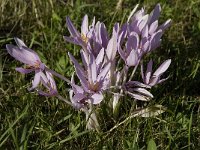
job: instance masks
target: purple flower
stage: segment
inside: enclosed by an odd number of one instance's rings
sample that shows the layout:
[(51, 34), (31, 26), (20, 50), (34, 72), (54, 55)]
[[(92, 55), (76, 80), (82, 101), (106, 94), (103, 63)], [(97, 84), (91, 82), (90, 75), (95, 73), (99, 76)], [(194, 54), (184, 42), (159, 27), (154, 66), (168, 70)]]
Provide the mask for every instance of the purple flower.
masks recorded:
[(37, 88), (37, 90), (40, 95), (49, 96), (54, 96), (58, 94), (58, 93), (57, 89), (56, 84), (51, 73), (47, 71), (46, 70), (44, 75), (44, 73), (40, 73), (43, 74), (40, 79), (42, 84), (46, 87), (47, 91), (47, 92), (44, 91)]
[(147, 69), (145, 73), (144, 72), (143, 65), (141, 65), (141, 71), (143, 82), (147, 85), (151, 86), (151, 87), (163, 82), (166, 80), (167, 80), (167, 78), (163, 79), (161, 79), (162, 74), (167, 70), (171, 63), (171, 59), (167, 59), (169, 60), (164, 61), (153, 74), (152, 71), (153, 62), (154, 61), (150, 60), (147, 66)]
[(73, 56), (69, 53), (69, 56), (71, 60), (74, 64), (76, 72), (77, 75), (80, 80), (81, 84), (81, 88), (79, 87), (78, 89), (80, 90), (77, 90), (77, 86), (74, 86), (73, 81), (72, 84), (72, 89), (74, 92), (74, 96), (76, 96), (76, 100), (73, 101), (79, 101), (79, 102), (84, 100), (84, 103), (87, 99), (87, 102), (91, 102), (93, 104), (98, 104), (103, 100), (103, 96), (102, 92), (106, 90), (106, 89), (109, 85), (109, 80), (107, 79), (107, 75), (110, 68), (110, 63), (108, 63), (104, 65), (103, 63), (104, 53), (104, 49), (102, 49), (97, 57), (95, 58), (93, 54), (91, 54), (89, 55), (89, 59), (87, 59), (83, 56), (86, 55), (83, 50), (82, 53), (82, 57), (84, 64), (85, 69), (81, 66)]
[(169, 19), (165, 22), (162, 25), (158, 26), (158, 19), (160, 15), (161, 9), (161, 8), (160, 4), (157, 4), (154, 9), (150, 14), (146, 14), (144, 8), (143, 8), (135, 13), (130, 19), (130, 22), (128, 26), (128, 34), (132, 34), (130, 33), (135, 32), (140, 36), (140, 41), (138, 45), (138, 49), (145, 53), (149, 52), (155, 49), (159, 46), (160, 46), (161, 40), (161, 38), (165, 30), (169, 27), (171, 23), (171, 19)]
[(39, 83), (42, 82), (42, 83), (49, 91), (49, 93), (46, 93), (40, 90), (38, 90), (39, 94), (45, 95), (49, 96), (54, 95), (57, 93), (55, 81), (54, 80), (51, 73), (47, 71), (44, 72), (46, 72), (46, 76), (43, 72), (44, 71), (46, 67), (44, 63), (42, 63), (37, 53), (26, 46), (23, 41), (17, 38), (14, 38), (17, 44), (17, 46), (15, 46), (11, 44), (7, 44), (6, 47), (9, 54), (17, 60), (25, 64), (27, 66), (24, 68), (20, 67), (15, 69), (21, 73), (26, 74), (34, 71), (35, 73), (34, 79), (33, 79), (32, 83), (32, 87), (27, 90), (32, 90), (38, 87)]
[(24, 42), (17, 38), (14, 38), (18, 46), (15, 46), (11, 44), (7, 44), (6, 47), (9, 54), (17, 60), (27, 65), (25, 68), (16, 68), (16, 70), (24, 74), (29, 73), (33, 71), (37, 72), (42, 71), (44, 70), (45, 66), (41, 61), (39, 57), (36, 52), (28, 48), (24, 43)]
[(72, 88), (69, 93), (70, 95), (70, 99), (72, 103), (72, 106), (76, 109), (78, 110), (84, 107), (85, 107), (86, 104), (88, 99), (87, 100), (87, 96), (84, 90), (81, 86), (76, 85), (74, 81), (74, 74), (71, 79), (71, 84)]
[(81, 28), (81, 33), (78, 31), (77, 30), (68, 16), (66, 19), (66, 24), (71, 35), (71, 37), (64, 36), (64, 39), (69, 42), (72, 43), (86, 47), (86, 44), (88, 41), (87, 35), (88, 31), (88, 17), (86, 14), (83, 19), (82, 25)]
[(139, 51), (138, 52), (139, 41), (139, 37), (137, 33), (133, 32), (132, 33), (128, 38), (124, 49), (126, 50), (122, 50), (121, 46), (119, 45), (118, 51), (121, 57), (125, 62), (126, 65), (130, 67), (132, 66), (136, 66), (139, 62), (140, 60), (140, 56), (141, 58)]
[(67, 17), (66, 22), (68, 29), (71, 35), (70, 37), (64, 36), (64, 39), (69, 42), (78, 45), (82, 46), (83, 50), (87, 52), (87, 53), (91, 52), (96, 57), (101, 49), (104, 48), (106, 48), (109, 40), (108, 34), (106, 28), (104, 24), (98, 21), (99, 22), (95, 23), (95, 18), (94, 18), (92, 23), (89, 27), (88, 22), (88, 17), (89, 16), (85, 15), (82, 22), (81, 28), (81, 32), (78, 31), (75, 27), (71, 21), (69, 17)]

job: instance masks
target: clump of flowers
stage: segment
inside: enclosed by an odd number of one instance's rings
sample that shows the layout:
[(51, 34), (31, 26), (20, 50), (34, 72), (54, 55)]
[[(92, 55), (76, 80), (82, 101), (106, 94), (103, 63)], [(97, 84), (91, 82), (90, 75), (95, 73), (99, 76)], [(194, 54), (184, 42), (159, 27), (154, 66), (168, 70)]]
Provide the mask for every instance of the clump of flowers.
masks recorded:
[[(79, 63), (72, 54), (68, 53), (69, 57), (75, 68), (75, 74), (73, 74), (70, 80), (56, 72), (50, 69), (43, 63), (41, 61), (37, 53), (26, 46), (22, 40), (15, 38), (17, 46), (9, 44), (6, 47), (9, 54), (19, 61), (25, 64), (25, 68), (15, 68), (18, 72), (26, 74), (34, 71), (35, 75), (31, 86), (28, 90), (35, 90), (40, 94), (46, 96), (56, 96), (76, 109), (85, 112), (87, 123), (87, 128), (99, 130), (99, 125), (97, 116), (95, 112), (95, 107), (100, 107), (102, 102), (106, 102), (113, 113), (117, 115), (119, 110), (120, 102), (124, 96), (132, 98), (135, 100), (146, 101), (150, 101), (154, 96), (149, 92), (152, 87), (165, 81), (167, 78), (162, 78), (163, 73), (167, 70), (171, 63), (171, 59), (165, 60), (153, 73), (153, 62), (151, 59), (147, 65), (143, 65), (145, 56), (153, 51), (160, 46), (163, 33), (170, 25), (171, 21), (170, 19), (159, 25), (158, 20), (161, 10), (160, 4), (157, 4), (154, 9), (150, 14), (147, 15), (144, 8), (136, 12), (138, 4), (133, 10), (128, 18), (127, 22), (120, 27), (118, 22), (114, 26), (110, 37), (108, 33), (105, 24), (94, 19), (93, 20), (91, 25), (89, 25), (88, 17), (86, 14), (83, 19), (80, 32), (76, 29), (69, 17), (66, 18), (67, 27), (70, 33), (70, 36), (64, 36), (65, 41), (81, 46), (80, 53), (82, 63)], [(67, 82), (70, 86), (69, 95), (70, 101), (60, 95), (57, 89), (53, 76), (55, 76)], [(139, 66), (141, 66), (141, 75), (142, 81), (136, 81), (134, 78), (135, 73)], [(80, 82), (75, 83), (74, 76), (77, 76)], [(106, 99), (105, 94), (112, 98), (110, 99)], [(41, 90), (41, 85), (44, 87)]]

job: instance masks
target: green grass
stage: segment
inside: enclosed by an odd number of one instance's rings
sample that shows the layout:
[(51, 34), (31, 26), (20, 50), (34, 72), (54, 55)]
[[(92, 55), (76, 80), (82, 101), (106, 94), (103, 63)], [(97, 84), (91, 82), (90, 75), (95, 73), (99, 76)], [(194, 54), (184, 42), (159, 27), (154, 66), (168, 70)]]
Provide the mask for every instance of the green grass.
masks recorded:
[[(119, 126), (110, 133), (109, 130), (129, 116), (130, 112), (133, 108), (132, 103), (128, 100), (123, 102), (120, 112), (120, 118), (116, 120), (104, 109), (99, 109), (100, 123), (102, 129), (102, 133), (89, 132), (84, 129), (86, 124), (84, 114), (75, 110), (66, 104), (55, 98), (46, 98), (27, 91), (31, 77), (29, 74), (25, 76), (16, 72), (14, 68), (21, 65), (7, 54), (5, 48), (5, 44), (10, 43), (14, 43), (12, 37), (18, 37), (24, 40), (27, 45), (38, 52), (44, 62), (51, 68), (70, 78), (73, 69), (66, 54), (69, 51), (77, 56), (80, 48), (71, 44), (66, 43), (63, 39), (63, 35), (69, 34), (65, 25), (65, 17), (68, 15), (79, 29), (83, 15), (88, 14), (90, 21), (95, 15), (97, 20), (103, 21), (106, 25), (110, 33), (113, 24), (117, 21), (121, 23), (125, 22), (130, 12), (134, 7), (137, 1), (129, 0), (124, 0), (120, 9), (116, 9), (117, 1), (113, 0), (102, 0), (95, 3), (91, 0), (87, 0), (83, 1), (79, 0), (75, 1), (71, 0), (67, 1), (61, 0), (56, 1), (52, 0), (37, 0), (27, 1), (17, 0), (13, 1), (9, 0), (2, 0), (0, 3), (0, 64), (0, 149), (15, 149), (19, 150), (30, 149), (103, 149), (125, 149), (129, 150), (146, 149), (155, 149), (155, 144), (158, 149), (175, 149), (179, 150), (184, 149), (199, 149), (200, 145), (200, 113), (199, 115), (200, 107), (200, 43), (200, 0), (192, 0), (160, 1), (162, 8), (160, 23), (169, 18), (173, 20), (171, 27), (164, 35), (162, 45), (151, 56), (157, 65), (164, 60), (170, 58), (173, 60), (169, 70), (166, 74), (170, 74), (170, 78), (163, 84), (153, 89), (152, 92), (155, 97), (148, 105), (161, 104), (167, 108), (166, 112), (156, 118), (143, 118), (139, 117), (131, 119)], [(67, 97), (69, 88), (63, 81), (57, 80), (59, 91)], [(140, 7), (144, 5), (150, 11), (158, 1), (140, 0)]]

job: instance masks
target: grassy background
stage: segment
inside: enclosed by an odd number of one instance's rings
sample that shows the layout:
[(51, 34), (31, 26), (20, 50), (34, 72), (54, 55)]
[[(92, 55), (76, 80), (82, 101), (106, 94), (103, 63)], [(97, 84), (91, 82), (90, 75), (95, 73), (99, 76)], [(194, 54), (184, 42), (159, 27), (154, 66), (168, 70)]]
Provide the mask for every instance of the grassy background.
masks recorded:
[[(125, 22), (130, 12), (137, 3), (147, 8), (148, 12), (157, 4), (158, 0), (143, 0), (139, 1), (133, 0), (124, 0), (117, 10), (117, 0), (100, 0), (98, 3), (91, 0), (79, 0), (75, 1), (71, 0), (34, 0), (30, 1), (24, 0), (1, 0), (0, 3), (0, 110), (0, 149), (15, 149), (19, 150), (28, 149), (128, 149), (132, 150), (152, 148), (155, 142), (157, 149), (200, 149), (200, 119), (199, 115), (200, 105), (200, 71), (199, 67), (200, 63), (200, 0), (161, 0), (162, 12), (160, 19), (160, 23), (169, 18), (173, 20), (172, 25), (168, 31), (164, 34), (162, 45), (151, 56), (157, 65), (158, 64), (169, 57), (173, 60), (169, 70), (166, 74), (170, 74), (169, 80), (165, 83), (152, 90), (152, 92), (155, 97), (148, 105), (161, 104), (168, 108), (167, 112), (155, 118), (135, 118), (128, 121), (111, 132), (107, 132), (117, 123), (120, 122), (130, 114), (132, 103), (128, 100), (124, 102), (120, 112), (121, 119), (115, 120), (104, 109), (100, 110), (100, 121), (103, 132), (99, 133), (85, 131), (85, 125), (84, 114), (76, 111), (64, 103), (54, 98), (46, 98), (33, 93), (28, 93), (27, 88), (30, 84), (31, 75), (22, 75), (16, 72), (14, 68), (21, 65), (7, 54), (5, 48), (5, 44), (10, 43), (14, 43), (13, 37), (18, 37), (24, 40), (27, 45), (38, 52), (44, 62), (51, 68), (70, 78), (73, 69), (66, 54), (69, 51), (78, 57), (79, 48), (71, 44), (64, 42), (62, 35), (69, 35), (65, 23), (65, 17), (68, 15), (79, 29), (83, 15), (87, 13), (91, 21), (94, 15), (99, 20), (105, 23), (110, 33), (113, 24), (117, 21), (121, 23)], [(58, 86), (60, 92), (67, 96), (69, 87), (61, 81), (57, 80)]]

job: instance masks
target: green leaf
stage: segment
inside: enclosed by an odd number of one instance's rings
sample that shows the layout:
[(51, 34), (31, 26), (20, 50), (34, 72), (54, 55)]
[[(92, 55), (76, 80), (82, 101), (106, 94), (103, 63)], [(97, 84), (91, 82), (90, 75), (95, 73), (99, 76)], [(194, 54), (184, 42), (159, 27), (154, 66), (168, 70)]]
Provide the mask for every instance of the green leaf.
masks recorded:
[(152, 139), (150, 139), (147, 146), (147, 150), (157, 150), (157, 147), (155, 141)]

